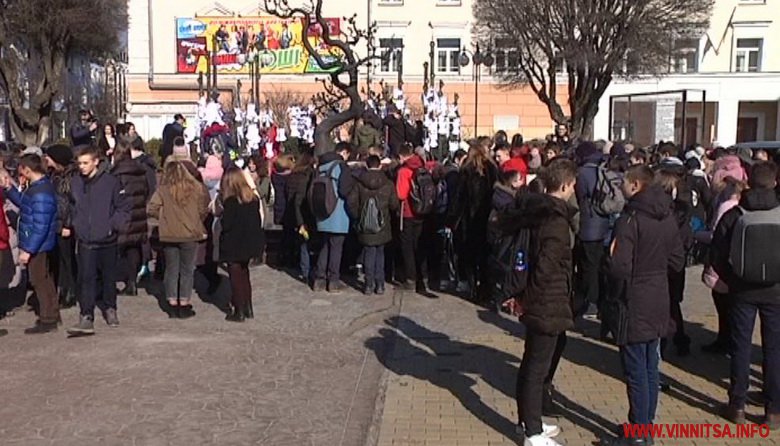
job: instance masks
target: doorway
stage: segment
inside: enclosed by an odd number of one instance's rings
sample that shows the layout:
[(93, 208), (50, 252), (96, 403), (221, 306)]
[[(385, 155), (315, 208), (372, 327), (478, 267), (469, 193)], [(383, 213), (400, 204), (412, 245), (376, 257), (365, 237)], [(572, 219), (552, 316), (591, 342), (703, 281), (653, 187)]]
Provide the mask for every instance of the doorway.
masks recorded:
[(756, 117), (740, 117), (737, 121), (737, 130), (736, 141), (737, 143), (758, 141), (758, 129), (759, 119)]

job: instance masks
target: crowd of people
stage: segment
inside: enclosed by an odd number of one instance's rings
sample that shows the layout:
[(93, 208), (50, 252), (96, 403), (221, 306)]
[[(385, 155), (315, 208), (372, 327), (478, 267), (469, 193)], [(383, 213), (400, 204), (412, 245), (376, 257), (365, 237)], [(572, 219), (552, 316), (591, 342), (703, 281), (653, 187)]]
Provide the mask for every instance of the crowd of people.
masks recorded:
[[(685, 266), (698, 262), (704, 264), (703, 282), (710, 287), (719, 321), (718, 336), (701, 350), (731, 357), (731, 383), (723, 416), (744, 423), (749, 375), (751, 340), (756, 313), (762, 320), (766, 424), (780, 428), (780, 374), (775, 339), (780, 313), (780, 271), (772, 242), (780, 230), (780, 204), (777, 197), (777, 168), (765, 151), (694, 147), (683, 149), (670, 142), (646, 148), (604, 141), (573, 141), (563, 125), (545, 141), (525, 142), (520, 134), (509, 138), (505, 132), (472, 140), (467, 148), (440, 153), (405, 133), (396, 141), (390, 128), (384, 135), (356, 131), (354, 142), (338, 141), (334, 150), (316, 156), (312, 146), (302, 145), (299, 153), (257, 152), (247, 156), (224, 149), (229, 144), (207, 144), (200, 150), (191, 150), (185, 136), (183, 115), (165, 128), (159, 170), (131, 124), (101, 126), (85, 111), (71, 130), (72, 146), (26, 147), (0, 153), (0, 182), (5, 218), (0, 219), (0, 289), (32, 288), (38, 320), (26, 333), (46, 333), (58, 330), (61, 306), (79, 305), (80, 319), (67, 333), (73, 336), (93, 334), (96, 306), (109, 327), (118, 327), (117, 294), (137, 295), (139, 282), (151, 273), (164, 284), (162, 303), (172, 319), (195, 317), (192, 298), (194, 274), (203, 274), (214, 292), (222, 264), (231, 283), (231, 304), (225, 319), (240, 322), (253, 317), (250, 265), (264, 262), (265, 230), (272, 223), (282, 228), (275, 266), (288, 269), (315, 292), (341, 293), (348, 274), (364, 295), (385, 294), (389, 283), (397, 290), (434, 298), (437, 291), (451, 291), (493, 310), (517, 315), (526, 327), (525, 348), (517, 380), (518, 430), (526, 446), (556, 446), (557, 427), (542, 423), (542, 415), (555, 414), (553, 378), (566, 345), (566, 332), (582, 317), (601, 322), (601, 337), (616, 342), (624, 369), (632, 424), (654, 423), (661, 384), (659, 366), (670, 342), (679, 356), (692, 353), (680, 305), (685, 294)], [(619, 437), (604, 444), (644, 446), (653, 439)]]

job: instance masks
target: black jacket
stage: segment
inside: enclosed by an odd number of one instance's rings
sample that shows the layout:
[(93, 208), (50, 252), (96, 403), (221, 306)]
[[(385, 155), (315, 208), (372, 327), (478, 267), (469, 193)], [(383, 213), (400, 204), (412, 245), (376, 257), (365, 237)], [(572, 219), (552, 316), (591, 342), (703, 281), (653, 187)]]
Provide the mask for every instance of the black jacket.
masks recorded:
[(724, 214), (714, 232), (711, 246), (710, 257), (711, 264), (721, 279), (727, 284), (731, 298), (754, 304), (780, 304), (780, 284), (770, 285), (755, 284), (746, 282), (735, 275), (729, 262), (731, 243), (734, 227), (742, 214), (741, 207), (748, 211), (767, 210), (772, 209), (780, 205), (774, 191), (765, 189), (752, 189), (744, 192), (738, 206), (731, 209)]
[(530, 228), (531, 232), (528, 262), (529, 268), (528, 284), (522, 299), (524, 313), (520, 320), (531, 330), (548, 335), (556, 335), (574, 326), (571, 297), (573, 288), (572, 241), (570, 230), (571, 213), (566, 202), (548, 195), (528, 192), (519, 195), (513, 207), (504, 211), (498, 219), (498, 230), (507, 233), (512, 233), (522, 228)]
[(288, 185), (287, 184), (290, 177), (290, 171), (286, 171), (276, 173), (276, 172), (271, 175), (271, 183), (274, 190), (275, 198), (273, 206), (274, 216), (274, 224), (293, 227), (295, 222), (294, 213), (294, 209), (288, 206), (287, 197), (288, 196), (287, 189)]
[(375, 198), (380, 212), (383, 217), (383, 225), (381, 230), (378, 234), (357, 233), (358, 241), (364, 246), (380, 246), (389, 243), (392, 239), (391, 216), (399, 212), (400, 206), (395, 187), (384, 172), (380, 170), (368, 170), (356, 179), (356, 185), (349, 197), (347, 209), (354, 222), (360, 222), (362, 209), (371, 197)]
[(183, 136), (184, 129), (182, 125), (175, 121), (164, 126), (162, 137), (162, 144), (160, 150), (160, 156), (163, 160), (172, 154), (173, 152), (174, 139), (179, 136)]
[(406, 127), (403, 119), (397, 118), (393, 115), (389, 115), (384, 120), (384, 125), (387, 129), (387, 143), (392, 154), (398, 154), (398, 152), (407, 140), (406, 133)]
[(259, 212), (259, 200), (256, 199), (248, 203), (241, 204), (236, 197), (231, 197), (224, 202), (221, 222), (222, 226), (220, 237), (220, 260), (224, 262), (247, 262), (251, 259), (260, 255), (264, 241), (264, 233)]
[(286, 197), (287, 209), (293, 213), (296, 229), (303, 225), (310, 229), (316, 228), (316, 222), (314, 217), (311, 213), (310, 207), (307, 198), (307, 191), (314, 172), (314, 168), (308, 168), (304, 169), (294, 169), (287, 180)]
[(679, 229), (673, 211), (671, 199), (659, 186), (651, 186), (630, 198), (623, 213), (616, 223), (611, 255), (608, 259), (608, 272), (610, 279), (610, 299), (619, 299), (625, 304), (627, 311), (627, 330), (625, 339), (618, 339), (620, 344), (645, 342), (664, 337), (669, 326), (670, 306), (668, 271), (681, 271), (685, 264), (685, 254), (679, 235)]
[(156, 191), (157, 187), (157, 166), (156, 162), (154, 158), (145, 153), (141, 154), (141, 155), (134, 159), (137, 163), (143, 167), (145, 174), (150, 195), (150, 196)]
[(450, 201), (450, 213), (449, 218), (451, 227), (457, 226), (464, 231), (468, 245), (474, 247), (484, 246), (486, 238), (487, 224), (491, 209), (493, 187), (497, 179), (497, 169), (494, 164), (488, 163), (482, 176), (474, 166), (466, 165), (460, 170), (458, 186), (458, 191)]
[(87, 178), (81, 175), (74, 175), (71, 180), (70, 201), (70, 210), (72, 227), (79, 242), (92, 246), (109, 246), (117, 243), (118, 233), (129, 221), (132, 205), (130, 201), (125, 199), (121, 193), (121, 185), (117, 178), (107, 171), (107, 166), (101, 165), (93, 178)]
[(137, 244), (146, 240), (148, 228), (146, 207), (148, 201), (151, 196), (146, 176), (146, 170), (133, 159), (125, 159), (115, 164), (111, 169), (111, 174), (115, 176), (121, 185), (120, 193), (124, 199), (129, 201), (131, 209), (129, 219), (120, 230), (118, 237), (118, 244), (123, 245)]
[(96, 133), (95, 131), (90, 131), (89, 126), (92, 124), (82, 125), (80, 121), (71, 126), (70, 131), (70, 135), (73, 147), (83, 146), (87, 145), (91, 145), (94, 141)]
[(62, 171), (56, 171), (52, 170), (49, 175), (56, 192), (57, 198), (58, 215), (57, 224), (57, 232), (61, 233), (62, 228), (71, 228), (72, 224), (70, 210), (70, 195), (71, 181), (74, 176), (79, 175), (76, 165), (70, 165)]

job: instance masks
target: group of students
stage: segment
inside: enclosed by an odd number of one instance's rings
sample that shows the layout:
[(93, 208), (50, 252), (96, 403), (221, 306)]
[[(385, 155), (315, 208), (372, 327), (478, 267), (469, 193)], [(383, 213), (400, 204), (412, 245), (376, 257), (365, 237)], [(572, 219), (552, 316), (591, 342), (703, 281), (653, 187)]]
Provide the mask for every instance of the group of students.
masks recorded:
[[(264, 244), (260, 195), (257, 191), (256, 174), (217, 159), (197, 168), (182, 137), (175, 138), (172, 156), (167, 157), (158, 183), (157, 167), (145, 152), (140, 138), (118, 137), (109, 153), (92, 144), (73, 147), (57, 144), (45, 148), (29, 147), (22, 151), (2, 153), (0, 175), (4, 215), (0, 222), (0, 289), (26, 288), (25, 276), (34, 292), (31, 301), (39, 316), (34, 326), (24, 331), (30, 335), (57, 331), (61, 320), (59, 308), (79, 304), (80, 312), (79, 322), (66, 330), (69, 336), (93, 335), (96, 306), (109, 327), (118, 327), (117, 294), (138, 295), (138, 282), (149, 272), (148, 263), (155, 257), (154, 273), (165, 284), (161, 304), (172, 318), (188, 318), (194, 316), (191, 299), (194, 273), (197, 265), (209, 281), (209, 292), (214, 292), (219, 283), (218, 264), (225, 264), (229, 274), (232, 293), (230, 308), (225, 308), (228, 321), (242, 321), (253, 316), (248, 263), (261, 255)], [(118, 292), (116, 282), (124, 282), (124, 288)]]

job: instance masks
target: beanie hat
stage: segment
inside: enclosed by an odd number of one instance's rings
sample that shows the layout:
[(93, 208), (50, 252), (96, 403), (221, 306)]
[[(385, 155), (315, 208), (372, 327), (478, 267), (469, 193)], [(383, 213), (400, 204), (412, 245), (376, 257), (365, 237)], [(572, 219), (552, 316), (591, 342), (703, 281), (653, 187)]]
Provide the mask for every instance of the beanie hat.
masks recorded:
[(47, 148), (45, 154), (52, 160), (56, 163), (61, 166), (67, 166), (71, 164), (73, 160), (73, 151), (67, 146), (60, 144), (55, 144)]
[(189, 157), (190, 155), (189, 149), (186, 145), (178, 146), (174, 145), (173, 150), (173, 156)]
[(581, 161), (583, 161), (588, 158), (596, 154), (599, 154), (599, 150), (593, 142), (589, 141), (585, 141), (578, 145), (575, 151), (576, 158)]

